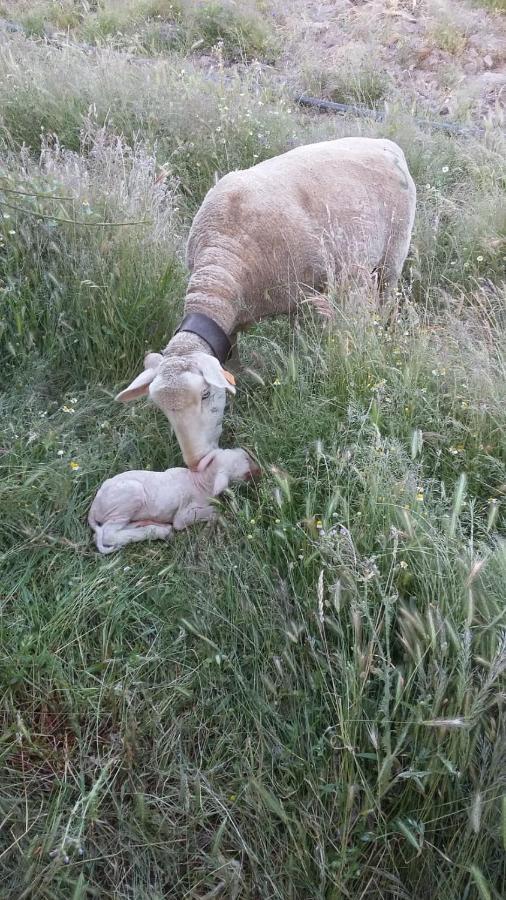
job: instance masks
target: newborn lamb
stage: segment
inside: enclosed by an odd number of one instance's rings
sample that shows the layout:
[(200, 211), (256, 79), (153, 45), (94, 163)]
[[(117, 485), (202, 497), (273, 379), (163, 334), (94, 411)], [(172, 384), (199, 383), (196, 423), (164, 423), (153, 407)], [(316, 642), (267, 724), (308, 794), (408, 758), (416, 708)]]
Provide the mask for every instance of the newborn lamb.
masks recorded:
[(212, 451), (201, 460), (196, 469), (172, 468), (162, 472), (142, 471), (127, 471), (105, 481), (97, 493), (89, 512), (88, 521), (95, 534), (95, 542), (100, 553), (108, 554), (132, 542), (169, 538), (173, 530), (181, 530), (198, 521), (209, 521), (216, 517), (216, 510), (210, 503), (211, 498), (218, 496), (234, 481), (247, 480), (259, 474), (260, 470), (251, 457), (242, 449), (218, 449)]

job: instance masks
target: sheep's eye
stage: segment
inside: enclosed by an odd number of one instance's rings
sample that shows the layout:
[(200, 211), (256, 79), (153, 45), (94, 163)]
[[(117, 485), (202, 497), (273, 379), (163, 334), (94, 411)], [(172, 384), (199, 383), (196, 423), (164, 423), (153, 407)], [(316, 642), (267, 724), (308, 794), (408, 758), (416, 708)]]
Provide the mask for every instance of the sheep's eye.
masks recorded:
[(207, 390), (202, 393), (202, 399), (205, 400), (209, 399), (210, 395), (210, 390)]

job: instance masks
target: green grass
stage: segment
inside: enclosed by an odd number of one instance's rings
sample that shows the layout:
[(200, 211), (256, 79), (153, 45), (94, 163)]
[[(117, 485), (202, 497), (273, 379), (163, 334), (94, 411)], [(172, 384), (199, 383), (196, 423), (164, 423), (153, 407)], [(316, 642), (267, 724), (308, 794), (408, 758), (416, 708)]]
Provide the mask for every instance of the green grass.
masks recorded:
[(506, 0), (475, 0), (475, 4), (480, 6), (493, 9), (492, 11), (506, 13)]
[(255, 8), (254, 3), (242, 4), (228, 0), (202, 0), (195, 8), (191, 22), (195, 33), (196, 40), (202, 42), (203, 46), (210, 48), (220, 46), (225, 57), (230, 60), (266, 59), (272, 62), (277, 52), (277, 45), (265, 19)]
[[(3, 392), (0, 398), (0, 676), (2, 721), (0, 797), (2, 897), (51, 898), (269, 897), (332, 900), (363, 897), (471, 900), (505, 895), (506, 772), (504, 714), (506, 546), (506, 448), (504, 148), (499, 129), (478, 140), (435, 136), (416, 129), (405, 110), (395, 109), (385, 124), (313, 118), (293, 111), (276, 84), (254, 72), (208, 81), (180, 55), (137, 68), (109, 49), (92, 56), (42, 48), (18, 38), (0, 60), (0, 116), (3, 142), (0, 172), (0, 350)], [(385, 134), (403, 145), (419, 190), (417, 227), (401, 287), (402, 312), (390, 328), (356, 296), (336, 297), (337, 323), (326, 332), (314, 318), (266, 323), (241, 340), (246, 367), (225, 420), (223, 444), (249, 447), (263, 463), (263, 479), (223, 496), (218, 526), (191, 529), (168, 544), (146, 542), (104, 559), (96, 555), (85, 519), (92, 497), (104, 478), (125, 469), (180, 464), (180, 451), (164, 417), (144, 401), (128, 407), (113, 402), (114, 392), (136, 373), (145, 350), (162, 348), (181, 312), (185, 281), (182, 251), (192, 212), (217, 174), (274, 154), (295, 143), (347, 133)]]
[(0, 7), (2, 14), (21, 25), (29, 37), (39, 38), (54, 32), (65, 33), (73, 40), (101, 46), (105, 44), (137, 53), (159, 55), (176, 48), (187, 50), (196, 49), (218, 50), (227, 62), (249, 61), (255, 59), (273, 62), (279, 49), (268, 20), (259, 10), (254, 0), (149, 0), (99, 0), (91, 5), (75, 0), (48, 1), (15, 0)]
[(302, 75), (303, 92), (339, 103), (358, 104), (373, 108), (381, 104), (389, 95), (391, 86), (387, 73), (380, 67), (372, 65), (364, 53), (353, 59), (345, 59), (340, 65), (333, 68), (326, 66), (322, 67), (313, 64), (306, 69)]
[[(13, 832), (6, 840), (10, 894), (19, 895), (35, 882), (39, 896), (63, 896), (74, 890), (148, 896), (148, 886), (160, 896), (175, 884), (182, 897), (193, 888), (240, 884), (246, 896), (269, 891), (272, 896), (357, 896), (374, 876), (377, 891), (460, 897), (472, 882), (471, 861), (490, 886), (502, 883), (500, 800), (504, 790), (499, 695), (504, 663), (504, 588), (506, 557), (499, 536), (504, 527), (504, 371), (486, 387), (481, 364), (490, 379), (497, 363), (479, 343), (467, 372), (469, 345), (447, 342), (454, 323), (440, 333), (446, 366), (431, 330), (402, 332), (386, 343), (378, 325), (349, 322), (335, 334), (292, 336), (292, 352), (272, 349), (275, 332), (281, 349), (291, 342), (286, 329), (253, 337), (247, 346), (271, 362), (261, 370), (262, 384), (245, 382), (226, 424), (225, 441), (254, 448), (266, 468), (262, 484), (223, 500), (223, 526), (181, 534), (170, 546), (145, 545), (108, 560), (96, 559), (84, 519), (94, 491), (106, 476), (132, 466), (160, 467), (180, 456), (164, 422), (148, 406), (114, 407), (109, 391), (78, 376), (65, 390), (45, 372), (25, 373), (5, 401), (2, 469), (4, 622), (2, 671), (4, 715), (2, 805)], [(23, 834), (20, 866), (12, 834)], [(468, 483), (456, 497), (464, 472)]]
[(56, 134), (64, 148), (79, 151), (88, 131), (104, 126), (133, 144), (142, 137), (169, 172), (182, 181), (185, 201), (200, 202), (216, 174), (253, 164), (282, 150), (290, 139), (296, 138), (294, 121), (284, 97), (272, 106), (273, 85), (259, 84), (254, 72), (242, 79), (219, 68), (216, 78), (208, 79), (193, 65), (179, 54), (142, 66), (109, 49), (90, 56), (76, 49), (50, 50), (21, 39), (8, 49), (0, 50), (0, 104), (2, 125), (15, 143), (26, 143), (33, 152), (38, 153), (42, 135)]
[(454, 55), (462, 54), (466, 48), (468, 41), (468, 35), (452, 22), (447, 23), (443, 20), (438, 22), (434, 26), (429, 33), (429, 37), (439, 49)]

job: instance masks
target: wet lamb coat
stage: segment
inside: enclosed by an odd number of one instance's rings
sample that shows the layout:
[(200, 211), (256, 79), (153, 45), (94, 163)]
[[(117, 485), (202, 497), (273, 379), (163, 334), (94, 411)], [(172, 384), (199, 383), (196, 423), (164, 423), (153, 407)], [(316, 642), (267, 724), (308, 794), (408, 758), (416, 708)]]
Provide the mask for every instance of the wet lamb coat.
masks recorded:
[(395, 286), (408, 251), (415, 213), (416, 191), (401, 148), (387, 139), (347, 138), (300, 147), (248, 169), (227, 174), (207, 194), (193, 222), (187, 248), (187, 263), (191, 273), (184, 312), (205, 311), (230, 333), (265, 316), (288, 312), (302, 290), (323, 289), (328, 278), (347, 273), (354, 277), (379, 272), (385, 290)]

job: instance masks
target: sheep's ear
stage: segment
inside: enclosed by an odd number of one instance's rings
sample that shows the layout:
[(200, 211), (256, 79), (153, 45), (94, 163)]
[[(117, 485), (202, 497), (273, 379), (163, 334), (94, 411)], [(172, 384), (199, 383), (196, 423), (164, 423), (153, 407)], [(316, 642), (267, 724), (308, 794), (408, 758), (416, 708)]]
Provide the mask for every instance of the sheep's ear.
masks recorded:
[(226, 473), (222, 472), (218, 472), (215, 479), (213, 487), (213, 496), (217, 496), (227, 489), (229, 485), (229, 477)]
[(157, 367), (150, 367), (137, 376), (127, 388), (118, 393), (115, 399), (121, 402), (127, 402), (148, 394), (149, 386), (156, 376), (157, 372)]
[(224, 370), (218, 360), (214, 357), (208, 354), (199, 352), (193, 355), (204, 378), (208, 384), (228, 391), (235, 395), (235, 380), (232, 375)]
[(150, 352), (145, 356), (144, 361), (144, 369), (157, 368), (163, 360), (162, 354), (153, 352)]

